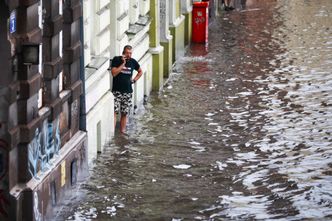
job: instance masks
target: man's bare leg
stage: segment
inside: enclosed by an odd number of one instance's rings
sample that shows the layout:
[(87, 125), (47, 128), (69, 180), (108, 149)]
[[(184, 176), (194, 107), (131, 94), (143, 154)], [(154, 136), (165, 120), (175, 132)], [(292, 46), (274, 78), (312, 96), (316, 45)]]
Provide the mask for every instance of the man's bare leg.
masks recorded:
[(125, 133), (126, 129), (127, 119), (127, 114), (125, 114), (121, 113), (120, 124), (120, 131), (121, 133)]

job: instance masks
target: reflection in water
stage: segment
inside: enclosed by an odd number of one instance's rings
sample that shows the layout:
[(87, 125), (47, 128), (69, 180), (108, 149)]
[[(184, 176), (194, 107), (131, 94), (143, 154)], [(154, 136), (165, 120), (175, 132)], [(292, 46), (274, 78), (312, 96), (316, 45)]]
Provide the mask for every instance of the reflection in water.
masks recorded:
[(107, 220), (111, 218), (115, 220), (215, 220), (240, 219), (246, 220), (273, 219), (298, 220), (306, 218), (325, 219), (332, 216), (332, 176), (332, 98), (332, 76), (332, 35), (330, 13), (332, 9), (332, 2), (328, 0), (288, 1), (283, 0), (247, 0), (245, 10), (225, 13), (211, 25), (209, 45), (194, 45), (190, 47), (187, 55), (178, 61), (170, 78), (160, 95), (151, 98), (142, 116), (137, 116), (129, 131), (129, 137), (117, 136), (96, 161), (96, 165), (91, 171), (91, 178), (78, 191), (79, 200), (74, 200), (66, 205), (75, 208), (73, 213), (63, 208), (59, 213), (59, 219), (80, 220), (92, 219)]

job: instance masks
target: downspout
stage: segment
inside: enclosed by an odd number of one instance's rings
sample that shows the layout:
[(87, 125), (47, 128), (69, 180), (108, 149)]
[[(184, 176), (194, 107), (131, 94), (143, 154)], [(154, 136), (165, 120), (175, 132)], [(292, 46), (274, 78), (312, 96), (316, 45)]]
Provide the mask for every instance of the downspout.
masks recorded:
[[(80, 18), (80, 40), (82, 45), (81, 49), (80, 66), (80, 79), (82, 82), (82, 93), (80, 97), (80, 106), (79, 129), (83, 131), (86, 131), (86, 110), (85, 91), (85, 74), (84, 55), (84, 29), (83, 12), (81, 17)], [(82, 6), (82, 11), (83, 9), (83, 0), (80, 0), (80, 2)]]

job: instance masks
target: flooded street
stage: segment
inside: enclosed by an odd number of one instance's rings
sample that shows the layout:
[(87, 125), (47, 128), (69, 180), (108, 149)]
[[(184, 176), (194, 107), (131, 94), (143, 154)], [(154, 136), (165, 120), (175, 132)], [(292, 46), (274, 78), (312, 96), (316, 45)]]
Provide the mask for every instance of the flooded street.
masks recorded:
[(210, 24), (209, 45), (191, 45), (184, 57), (177, 61), (169, 80), (161, 93), (150, 98), (142, 114), (133, 115), (129, 126), (128, 137), (117, 134), (96, 160), (89, 177), (59, 212), (57, 220), (152, 220), (184, 221), (199, 220), (296, 220), (311, 219), (332, 220), (332, 17), (332, 0), (247, 0), (244, 8), (224, 13)]

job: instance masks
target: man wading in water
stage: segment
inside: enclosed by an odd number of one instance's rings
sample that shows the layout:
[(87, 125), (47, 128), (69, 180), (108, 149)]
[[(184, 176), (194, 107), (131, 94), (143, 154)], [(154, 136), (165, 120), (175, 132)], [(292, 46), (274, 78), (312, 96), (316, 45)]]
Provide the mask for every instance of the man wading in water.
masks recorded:
[[(136, 60), (132, 58), (132, 48), (130, 45), (126, 45), (123, 50), (122, 56), (115, 56), (112, 61), (111, 66), (111, 71), (113, 78), (113, 86), (112, 90), (114, 97), (114, 128), (116, 125), (116, 118), (117, 114), (121, 113), (120, 122), (120, 132), (125, 134), (127, 121), (127, 116), (132, 106), (132, 91), (133, 93), (132, 85), (142, 76), (142, 71), (139, 64)], [(135, 70), (139, 73), (133, 78), (133, 71)]]

